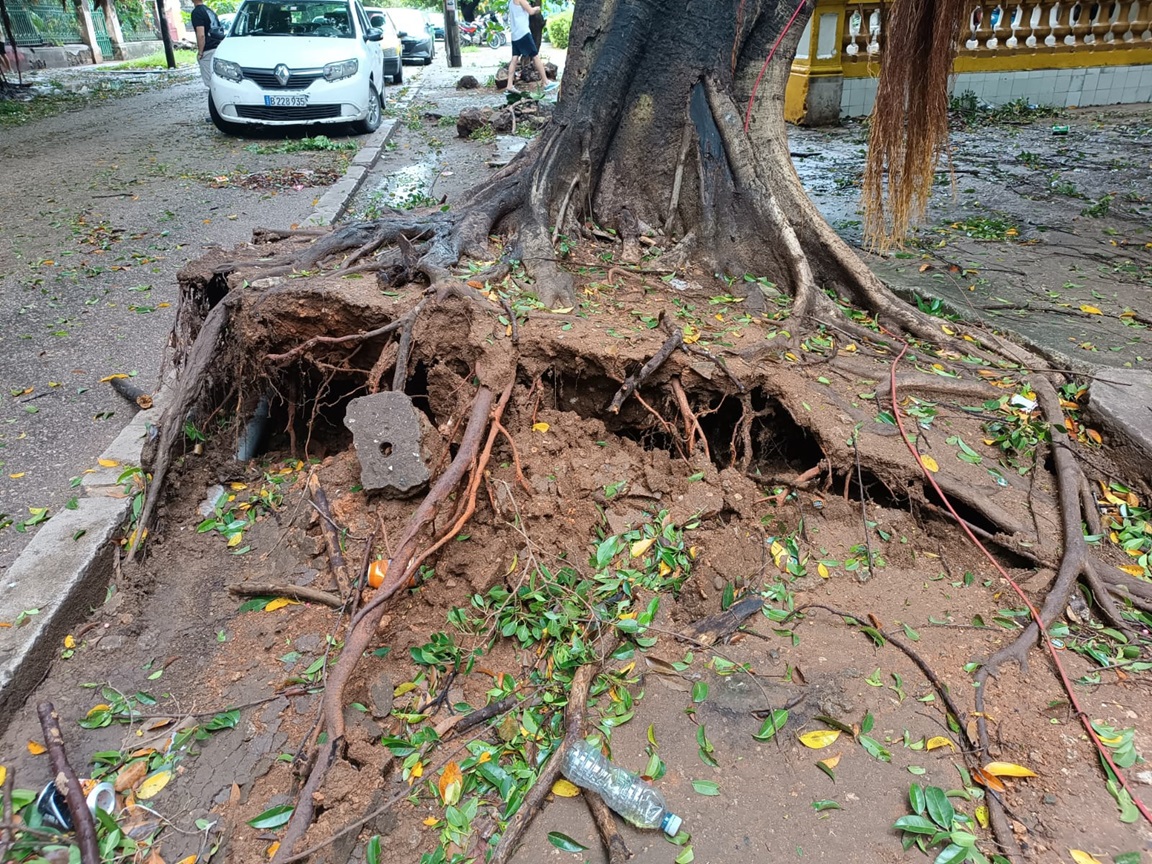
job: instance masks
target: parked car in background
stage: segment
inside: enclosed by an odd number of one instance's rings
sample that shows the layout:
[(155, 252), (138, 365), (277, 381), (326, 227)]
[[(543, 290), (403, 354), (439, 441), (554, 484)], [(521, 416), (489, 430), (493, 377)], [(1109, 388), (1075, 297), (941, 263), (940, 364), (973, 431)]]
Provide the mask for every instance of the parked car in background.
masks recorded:
[(445, 40), (445, 32), (443, 24), (444, 19), (442, 14), (434, 14), (426, 10), (423, 13), (427, 24), (432, 30), (434, 38), (440, 40)]
[(213, 123), (222, 131), (235, 134), (247, 126), (351, 123), (358, 133), (374, 132), (381, 124), (385, 85), (381, 44), (382, 30), (372, 27), (359, 0), (246, 0), (237, 12), (229, 35), (215, 51), (208, 106)]
[(230, 30), (232, 24), (235, 17), (236, 13), (225, 13), (217, 16), (218, 19), (222, 27), (226, 30)]
[(403, 46), (402, 60), (418, 61), (426, 65), (430, 64), (435, 56), (435, 40), (432, 29), (421, 11), (413, 8), (395, 7), (385, 10), (396, 28)]
[(392, 21), (381, 7), (365, 7), (365, 11), (369, 18), (370, 26), (379, 28), (383, 32), (381, 43), (384, 60), (384, 74), (395, 84), (403, 83), (402, 55), (402, 44), (400, 38)]

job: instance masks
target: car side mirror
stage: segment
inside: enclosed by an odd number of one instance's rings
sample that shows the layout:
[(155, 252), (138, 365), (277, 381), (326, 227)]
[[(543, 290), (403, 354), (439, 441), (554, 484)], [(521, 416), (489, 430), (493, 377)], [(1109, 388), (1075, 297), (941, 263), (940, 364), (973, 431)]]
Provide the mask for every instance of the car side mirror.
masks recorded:
[(372, 27), (365, 32), (365, 41), (372, 42), (378, 42), (382, 41), (383, 35), (383, 31), (378, 27)]
[(408, 35), (406, 31), (402, 30), (398, 31), (398, 36), (403, 37), (407, 36)]

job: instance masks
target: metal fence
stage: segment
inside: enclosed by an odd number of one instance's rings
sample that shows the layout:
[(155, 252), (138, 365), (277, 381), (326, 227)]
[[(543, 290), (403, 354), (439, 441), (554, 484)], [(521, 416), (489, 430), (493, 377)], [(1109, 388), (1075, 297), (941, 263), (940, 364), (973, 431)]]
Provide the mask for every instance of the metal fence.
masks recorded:
[(154, 14), (154, 7), (152, 3), (145, 3), (138, 0), (125, 0), (125, 2), (114, 3), (120, 22), (125, 42), (153, 41), (160, 38)]
[(15, 41), (18, 46), (33, 47), (48, 45), (76, 44), (83, 41), (82, 29), (70, 2), (65, 9), (60, 2), (30, 2), (26, 0), (16, 0), (6, 5), (12, 21)]

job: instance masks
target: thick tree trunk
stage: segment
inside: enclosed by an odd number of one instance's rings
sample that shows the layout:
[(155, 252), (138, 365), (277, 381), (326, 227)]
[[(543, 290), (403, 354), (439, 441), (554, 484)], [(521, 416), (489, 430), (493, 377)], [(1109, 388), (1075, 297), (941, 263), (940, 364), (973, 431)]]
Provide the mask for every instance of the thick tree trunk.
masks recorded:
[(824, 289), (833, 289), (918, 334), (933, 332), (914, 311), (893, 303), (884, 288), (828, 225), (805, 194), (790, 158), (783, 112), (784, 91), (797, 45), (812, 8), (812, 1), (697, 4), (686, 0), (600, 1), (577, 4), (560, 101), (553, 126), (497, 178), (474, 192), (456, 233), (455, 254), (479, 248), (492, 228), (502, 221), (519, 231), (522, 257), (536, 277), (541, 298), (552, 306), (572, 303), (572, 279), (553, 262), (552, 231), (571, 233), (588, 220), (626, 235), (639, 231), (663, 234), (660, 246), (717, 274), (766, 277), (795, 298), (794, 316), (839, 317)]

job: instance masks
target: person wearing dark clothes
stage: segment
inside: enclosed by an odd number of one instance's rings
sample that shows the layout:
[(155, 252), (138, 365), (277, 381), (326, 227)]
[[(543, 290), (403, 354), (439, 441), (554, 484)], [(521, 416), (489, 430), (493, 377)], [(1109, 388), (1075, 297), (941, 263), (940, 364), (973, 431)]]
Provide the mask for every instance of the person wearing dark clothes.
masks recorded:
[(199, 68), (204, 85), (209, 87), (212, 71), (212, 61), (215, 50), (223, 40), (223, 28), (215, 12), (206, 5), (203, 0), (193, 0), (194, 7), (191, 14), (191, 22), (196, 38)]
[(460, 0), (459, 4), (463, 19), (467, 23), (472, 23), (476, 16), (476, 10), (480, 3), (480, 0)]

